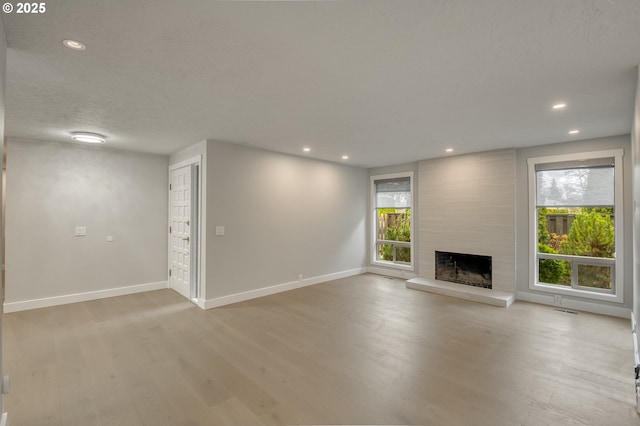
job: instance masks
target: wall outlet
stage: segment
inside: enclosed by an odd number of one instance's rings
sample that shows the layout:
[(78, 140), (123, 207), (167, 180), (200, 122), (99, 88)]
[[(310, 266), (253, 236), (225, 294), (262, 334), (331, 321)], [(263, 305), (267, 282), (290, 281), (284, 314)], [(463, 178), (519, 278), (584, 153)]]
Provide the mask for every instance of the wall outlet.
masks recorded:
[(561, 305), (562, 303), (562, 296), (560, 295), (554, 295), (554, 304), (557, 305)]

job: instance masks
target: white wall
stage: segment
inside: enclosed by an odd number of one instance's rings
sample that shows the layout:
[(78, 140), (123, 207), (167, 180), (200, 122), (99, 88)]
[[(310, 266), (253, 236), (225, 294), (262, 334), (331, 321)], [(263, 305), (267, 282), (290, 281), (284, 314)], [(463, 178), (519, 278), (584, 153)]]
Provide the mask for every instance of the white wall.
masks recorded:
[[(62, 297), (62, 301), (76, 301), (64, 298), (78, 293), (88, 293), (96, 296), (112, 294), (104, 291), (118, 288), (151, 285), (167, 283), (168, 157), (69, 144), (9, 139), (7, 153), (6, 308), (19, 309), (57, 304), (56, 297)], [(87, 226), (87, 237), (74, 237), (76, 225)], [(112, 243), (105, 240), (110, 234), (116, 239)]]
[(535, 157), (614, 149), (622, 148), (624, 150), (623, 165), (624, 195), (624, 222), (625, 238), (624, 257), (623, 261), (625, 272), (624, 283), (624, 304), (610, 302), (596, 301), (573, 296), (562, 296), (563, 305), (571, 308), (588, 310), (615, 315), (624, 315), (631, 308), (633, 296), (632, 279), (632, 266), (633, 260), (631, 231), (632, 227), (631, 166), (631, 148), (629, 135), (611, 137), (557, 144), (532, 147), (518, 150), (516, 159), (517, 181), (517, 249), (518, 255), (517, 272), (517, 284), (518, 298), (544, 303), (553, 304), (553, 295), (546, 293), (529, 289), (529, 211), (527, 159)]
[[(367, 199), (367, 170), (359, 168), (276, 153), (248, 147), (214, 141), (207, 141), (207, 228), (206, 241), (207, 299), (218, 299), (208, 306), (260, 295), (263, 289), (273, 286), (297, 285), (299, 275), (313, 282), (345, 273), (357, 273), (365, 267), (365, 223)], [(225, 236), (215, 236), (215, 226), (225, 226)]]
[(420, 241), (418, 253), (420, 276), (431, 279), (435, 278), (435, 251), (444, 251), (492, 256), (492, 284), (494, 290), (515, 292), (515, 264), (516, 260), (515, 241), (515, 149), (504, 150), (426, 160), (419, 162), (419, 206), (418, 229)]

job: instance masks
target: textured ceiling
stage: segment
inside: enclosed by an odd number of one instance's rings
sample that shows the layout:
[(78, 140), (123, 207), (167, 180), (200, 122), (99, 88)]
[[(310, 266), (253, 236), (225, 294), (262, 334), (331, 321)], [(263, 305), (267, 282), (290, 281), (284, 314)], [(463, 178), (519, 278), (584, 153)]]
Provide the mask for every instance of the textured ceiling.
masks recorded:
[[(72, 131), (83, 130), (106, 134), (109, 147), (167, 154), (207, 138), (338, 162), (342, 154), (350, 154), (349, 164), (370, 167), (444, 156), (444, 148), (453, 147), (457, 153), (542, 144), (630, 133), (636, 80), (640, 54), (640, 0), (544, 0), (262, 1), (59, 0), (47, 2), (47, 12), (41, 15), (4, 14), (8, 45), (6, 136), (68, 142)], [(68, 38), (81, 40), (88, 48), (80, 53), (65, 48), (60, 41)], [(565, 111), (551, 111), (556, 100), (569, 103)], [(572, 127), (582, 130), (578, 136), (567, 135)], [(302, 154), (302, 146), (312, 147), (310, 154)]]

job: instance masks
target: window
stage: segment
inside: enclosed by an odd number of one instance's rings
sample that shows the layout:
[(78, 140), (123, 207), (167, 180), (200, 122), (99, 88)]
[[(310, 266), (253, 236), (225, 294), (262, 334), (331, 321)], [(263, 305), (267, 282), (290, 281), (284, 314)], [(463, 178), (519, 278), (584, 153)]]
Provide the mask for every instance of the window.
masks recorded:
[(413, 232), (412, 219), (412, 173), (398, 174), (372, 177), (373, 223), (373, 263), (412, 270), (413, 260), (413, 247), (412, 236)]
[(571, 294), (589, 298), (622, 302), (622, 262), (617, 260), (622, 258), (622, 150), (529, 159), (531, 214), (530, 232), (532, 244), (531, 288), (563, 294)]

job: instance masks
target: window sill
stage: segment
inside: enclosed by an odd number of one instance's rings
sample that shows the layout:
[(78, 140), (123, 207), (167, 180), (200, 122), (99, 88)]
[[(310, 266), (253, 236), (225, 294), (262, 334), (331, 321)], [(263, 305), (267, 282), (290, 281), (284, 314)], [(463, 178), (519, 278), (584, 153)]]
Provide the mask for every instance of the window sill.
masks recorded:
[(530, 286), (530, 289), (545, 292), (562, 295), (578, 297), (603, 301), (618, 303), (623, 303), (623, 299), (622, 295), (584, 290), (572, 288), (566, 288), (557, 285), (538, 283), (536, 283)]
[(405, 265), (391, 262), (387, 261), (372, 260), (371, 263), (374, 266), (384, 267), (409, 271), (414, 271), (414, 269), (413, 265)]

